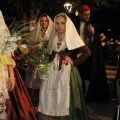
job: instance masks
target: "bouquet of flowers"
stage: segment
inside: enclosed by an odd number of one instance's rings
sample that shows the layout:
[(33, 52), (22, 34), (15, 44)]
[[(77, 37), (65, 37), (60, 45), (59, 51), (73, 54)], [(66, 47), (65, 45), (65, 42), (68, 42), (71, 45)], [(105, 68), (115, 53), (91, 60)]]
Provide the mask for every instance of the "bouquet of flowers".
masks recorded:
[(20, 55), (18, 55), (24, 59), (24, 60), (28, 61), (28, 63), (32, 64), (36, 69), (40, 71), (40, 74), (43, 78), (44, 74), (46, 76), (48, 73), (49, 68), (48, 57), (46, 54), (46, 50), (48, 41), (46, 39), (44, 42), (40, 43), (41, 42), (36, 42), (32, 39), (31, 34), (30, 28), (29, 25), (31, 23), (24, 21), (20, 21), (16, 22), (12, 22), (14, 23), (10, 24), (9, 29), (11, 33), (12, 36), (9, 41), (9, 46), (11, 42), (12, 47), (14, 46), (13, 42), (17, 48), (16, 43), (18, 43), (18, 41), (21, 41), (21, 48), (26, 49), (27, 49), (28, 52), (25, 55), (24, 53), (24, 57)]
[(46, 53), (47, 44), (48, 42), (47, 40), (41, 43), (39, 42), (35, 43), (35, 41), (31, 39), (30, 38), (27, 42), (26, 40), (26, 45), (24, 44), (27, 48), (28, 46), (29, 51), (27, 55), (26, 53), (24, 56), (25, 61), (26, 60), (36, 68), (36, 70), (39, 70), (40, 72), (40, 74), (43, 78), (44, 74), (46, 76), (48, 73), (49, 67), (48, 58), (49, 58)]
[[(5, 42), (1, 41), (0, 42), (1, 44), (0, 45), (1, 49), (0, 49), (2, 52), (7, 50), (8, 48), (12, 48), (12, 50), (16, 50), (17, 52), (18, 44), (19, 43), (21, 43), (20, 47), (24, 49), (27, 49), (26, 55), (25, 53), (24, 56), (21, 56), (18, 52), (19, 57), (20, 57), (26, 61), (29, 61), (27, 62), (33, 65), (36, 70), (40, 72), (40, 76), (42, 76), (42, 78), (48, 74), (49, 66), (48, 60), (48, 56), (46, 54), (46, 50), (48, 41), (47, 40), (41, 43), (37, 42), (37, 43), (31, 38), (30, 23), (26, 21), (16, 21), (18, 22), (13, 21), (8, 27), (10, 31), (11, 36), (10, 39), (7, 39), (3, 41)], [(4, 43), (1, 43), (2, 42)], [(4, 44), (6, 45), (3, 45)]]

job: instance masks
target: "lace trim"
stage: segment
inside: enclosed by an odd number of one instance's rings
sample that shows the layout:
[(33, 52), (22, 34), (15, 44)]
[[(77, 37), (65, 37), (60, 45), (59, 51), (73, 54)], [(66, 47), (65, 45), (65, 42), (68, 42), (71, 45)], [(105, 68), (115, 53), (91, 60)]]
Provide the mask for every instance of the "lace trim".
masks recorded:
[(6, 101), (6, 100), (2, 93), (0, 93), (0, 120), (6, 120), (7, 115), (6, 112), (6, 103), (5, 105)]

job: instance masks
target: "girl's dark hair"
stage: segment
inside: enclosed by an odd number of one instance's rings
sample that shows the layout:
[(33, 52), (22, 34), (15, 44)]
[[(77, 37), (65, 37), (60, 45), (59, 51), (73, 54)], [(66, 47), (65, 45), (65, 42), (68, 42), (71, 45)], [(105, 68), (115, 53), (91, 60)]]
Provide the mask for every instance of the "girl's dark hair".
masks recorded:
[(44, 14), (38, 14), (37, 21), (38, 23), (39, 18), (43, 17), (47, 17), (47, 13), (42, 13)]

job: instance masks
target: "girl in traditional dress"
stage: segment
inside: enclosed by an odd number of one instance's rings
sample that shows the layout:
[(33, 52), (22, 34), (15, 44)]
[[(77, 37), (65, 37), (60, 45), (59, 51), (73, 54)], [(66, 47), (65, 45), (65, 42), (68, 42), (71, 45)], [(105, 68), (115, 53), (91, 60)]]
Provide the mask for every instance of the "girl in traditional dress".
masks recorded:
[[(54, 24), (50, 39), (48, 45), (48, 51), (47, 51), (50, 55), (50, 68), (49, 73), (47, 79), (43, 81), (41, 87), (39, 97), (39, 104), (38, 108), (39, 114), (39, 120), (86, 120), (90, 119), (88, 118), (87, 107), (84, 98), (82, 87), (81, 79), (78, 71), (76, 67), (78, 65), (85, 61), (90, 55), (91, 54), (89, 49), (88, 48), (84, 43), (78, 34), (73, 23), (68, 16), (64, 13), (60, 13), (54, 17)], [(77, 58), (78, 59), (73, 60), (70, 58), (74, 49), (76, 49), (77, 47), (82, 54)]]

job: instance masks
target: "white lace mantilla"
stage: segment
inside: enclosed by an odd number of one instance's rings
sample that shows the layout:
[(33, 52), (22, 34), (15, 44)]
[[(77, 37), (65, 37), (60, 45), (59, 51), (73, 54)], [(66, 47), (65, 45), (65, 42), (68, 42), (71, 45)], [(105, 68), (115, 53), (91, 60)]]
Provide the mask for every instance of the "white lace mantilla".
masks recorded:
[(0, 120), (6, 120), (7, 115), (6, 112), (6, 105), (5, 102), (6, 104), (6, 100), (3, 95), (3, 94), (0, 93)]

